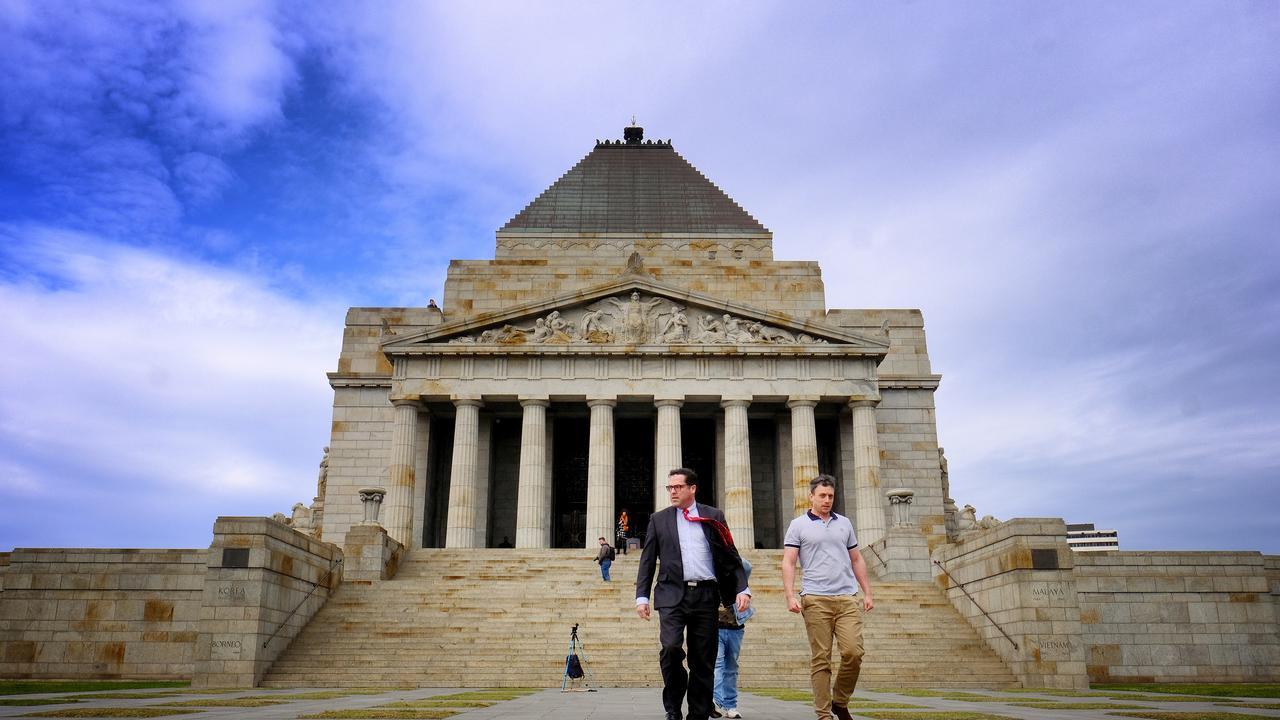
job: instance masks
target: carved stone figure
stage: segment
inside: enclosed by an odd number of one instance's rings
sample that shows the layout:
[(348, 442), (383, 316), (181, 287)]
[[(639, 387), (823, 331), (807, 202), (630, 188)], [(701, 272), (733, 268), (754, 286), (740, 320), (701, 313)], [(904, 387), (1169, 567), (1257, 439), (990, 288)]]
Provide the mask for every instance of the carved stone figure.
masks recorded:
[(724, 325), (726, 338), (729, 342), (737, 344), (752, 343), (753, 339), (751, 335), (743, 325), (743, 321), (724, 313), (722, 317)]
[(615, 305), (621, 315), (621, 326), (622, 338), (624, 342), (638, 344), (645, 343), (649, 338), (649, 329), (653, 324), (652, 316), (655, 306), (661, 303), (661, 299), (642, 301), (638, 292), (632, 291), (630, 300), (625, 303), (615, 298), (606, 298), (605, 301)]
[(951, 500), (949, 482), (948, 462), (945, 456), (945, 449), (939, 446), (938, 451), (938, 457), (944, 500)]
[(317, 483), (317, 497), (324, 498), (327, 486), (327, 478), (329, 463), (329, 455), (330, 449), (328, 445), (323, 448), (323, 456), (319, 466), (319, 471)]
[(659, 333), (659, 341), (668, 344), (686, 342), (688, 334), (688, 319), (683, 309), (673, 304), (671, 307), (670, 314)]
[(724, 324), (718, 319), (711, 315), (704, 315), (699, 318), (699, 326), (700, 330), (699, 341), (705, 343), (723, 343), (726, 339)]
[(581, 328), (581, 340), (592, 343), (607, 343), (612, 341), (612, 332), (605, 322), (610, 316), (598, 308), (589, 308), (582, 317), (580, 322)]
[(977, 530), (979, 526), (976, 517), (976, 509), (971, 505), (966, 504), (960, 513), (957, 523), (957, 532), (961, 534)]
[(535, 319), (534, 327), (532, 329), (532, 341), (539, 343), (543, 343), (550, 339), (552, 334), (552, 330), (542, 318)]
[[(753, 334), (757, 334), (762, 342), (791, 344), (796, 342), (795, 336), (789, 332), (781, 328), (766, 326), (756, 322), (753, 326)], [(756, 326), (759, 330), (755, 330)]]
[(302, 532), (310, 533), (312, 529), (312, 513), (311, 509), (299, 501), (293, 505), (292, 510), (291, 524), (293, 528)]

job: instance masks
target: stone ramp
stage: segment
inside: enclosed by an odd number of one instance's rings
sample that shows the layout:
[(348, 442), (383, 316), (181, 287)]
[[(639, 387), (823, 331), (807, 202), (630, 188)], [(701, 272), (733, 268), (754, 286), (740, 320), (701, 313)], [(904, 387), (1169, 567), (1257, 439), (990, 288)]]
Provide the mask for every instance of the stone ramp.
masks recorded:
[[(658, 687), (658, 621), (641, 622), (634, 614), (634, 581), (639, 554), (620, 555), (613, 568), (614, 583), (602, 583), (591, 550), (415, 550), (403, 563), (396, 579), (367, 585), (345, 583), (269, 671), (265, 686), (547, 687), (560, 685), (571, 626), (577, 622), (588, 666), (598, 687)], [(865, 621), (866, 654), (860, 687), (1009, 687), (1018, 684), (1009, 670), (931, 583), (878, 582), (874, 585), (877, 608)], [(756, 550), (744, 553), (754, 566), (752, 581), (757, 613), (747, 627), (741, 659), (741, 687), (808, 687), (808, 651), (801, 618), (785, 610), (780, 571), (781, 551)]]

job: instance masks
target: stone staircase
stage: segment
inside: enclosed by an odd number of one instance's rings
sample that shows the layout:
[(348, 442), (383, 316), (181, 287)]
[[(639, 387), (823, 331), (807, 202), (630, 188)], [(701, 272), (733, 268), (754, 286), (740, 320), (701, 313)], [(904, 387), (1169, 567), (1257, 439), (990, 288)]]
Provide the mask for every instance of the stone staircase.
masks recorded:
[[(595, 686), (659, 686), (657, 616), (645, 623), (634, 613), (634, 581), (639, 552), (619, 556), (612, 569), (614, 583), (602, 583), (590, 550), (417, 550), (406, 558), (395, 579), (364, 586), (345, 582), (269, 671), (263, 684), (270, 687), (436, 686), (441, 687), (559, 686), (572, 624), (577, 623)], [(866, 655), (859, 687), (1011, 687), (1018, 683), (1005, 664), (991, 651), (932, 583), (873, 582), (876, 609), (867, 617), (864, 629)], [(740, 687), (808, 687), (808, 648), (801, 617), (786, 611), (782, 590), (779, 550), (755, 550), (744, 553), (754, 566), (751, 584), (758, 612), (748, 625), (742, 651)]]

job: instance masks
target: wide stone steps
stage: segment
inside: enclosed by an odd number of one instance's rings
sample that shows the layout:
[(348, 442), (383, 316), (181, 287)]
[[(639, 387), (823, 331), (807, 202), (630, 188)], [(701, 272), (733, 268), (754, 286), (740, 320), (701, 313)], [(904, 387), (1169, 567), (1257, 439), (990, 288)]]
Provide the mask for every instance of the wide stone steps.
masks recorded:
[[(269, 671), (265, 686), (555, 686), (561, 682), (570, 629), (576, 622), (593, 682), (603, 686), (660, 686), (657, 659), (657, 617), (647, 623), (635, 617), (633, 586), (639, 553), (619, 557), (613, 568), (613, 584), (604, 584), (586, 550), (417, 550), (404, 561), (395, 580), (367, 585), (344, 584)], [(907, 686), (1004, 687), (1017, 684), (1010, 672), (931, 583), (873, 583), (877, 609), (865, 618), (865, 658), (860, 686)], [(779, 551), (748, 551), (754, 570), (751, 584), (757, 613), (748, 626), (741, 659), (742, 685), (807, 687), (809, 656), (801, 619), (784, 608)]]

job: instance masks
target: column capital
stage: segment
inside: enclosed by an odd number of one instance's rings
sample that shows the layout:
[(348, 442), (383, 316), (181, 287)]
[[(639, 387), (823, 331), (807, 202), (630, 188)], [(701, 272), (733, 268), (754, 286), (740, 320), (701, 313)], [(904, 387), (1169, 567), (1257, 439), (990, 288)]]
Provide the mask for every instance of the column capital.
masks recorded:
[(674, 407), (679, 408), (683, 406), (684, 402), (683, 398), (661, 398), (655, 399), (654, 404), (657, 407)]
[(850, 408), (867, 407), (876, 407), (880, 401), (880, 397), (871, 398), (864, 396), (853, 396), (846, 402)]
[(523, 407), (528, 407), (532, 406), (537, 407), (548, 407), (550, 403), (548, 398), (544, 397), (521, 397), (519, 400), (519, 404)]
[(797, 407), (816, 407), (819, 401), (818, 396), (794, 396), (786, 402), (786, 405), (789, 409), (793, 409)]
[(614, 398), (588, 398), (587, 403), (588, 407), (595, 407), (600, 406), (615, 407), (618, 401)]
[(477, 397), (456, 397), (452, 399), (454, 406), (459, 408), (464, 407), (483, 407), (484, 405), (483, 401)]
[(404, 396), (400, 397), (394, 397), (390, 399), (390, 403), (394, 406), (398, 407), (405, 406), (411, 406), (417, 409), (422, 409), (422, 404), (419, 396)]
[(720, 405), (721, 408), (739, 407), (749, 407), (751, 403), (751, 398), (726, 398), (721, 400)]

